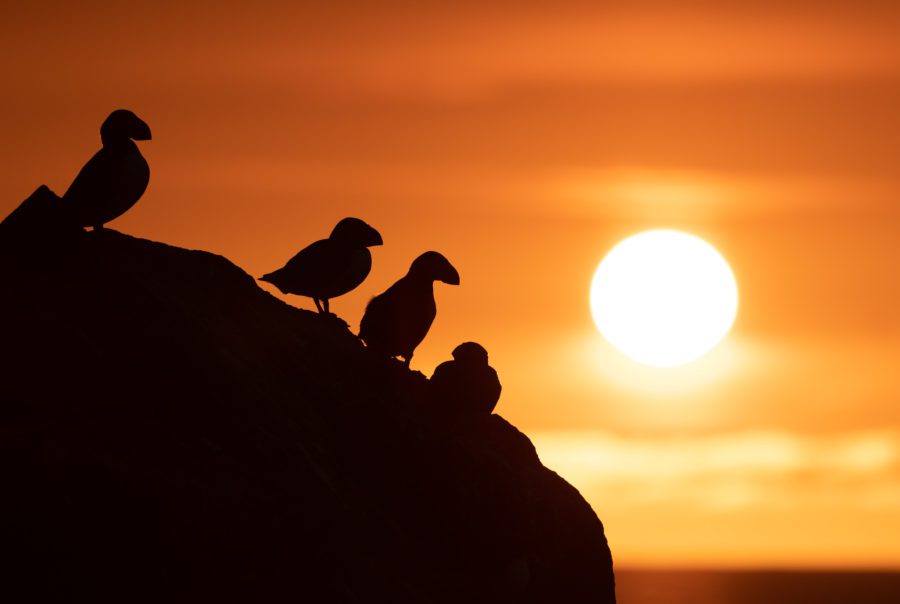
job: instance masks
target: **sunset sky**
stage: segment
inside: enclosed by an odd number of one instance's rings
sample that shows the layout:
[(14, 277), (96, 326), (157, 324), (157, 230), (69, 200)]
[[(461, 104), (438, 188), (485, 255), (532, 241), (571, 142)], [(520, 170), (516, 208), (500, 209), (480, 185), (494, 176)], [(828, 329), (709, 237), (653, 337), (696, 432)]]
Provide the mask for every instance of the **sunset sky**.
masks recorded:
[[(331, 305), (356, 330), (366, 302), (404, 274), (413, 258), (429, 248), (442, 252), (461, 272), (460, 288), (437, 284), (438, 318), (412, 364), (428, 376), (460, 341), (482, 342), (505, 387), (497, 411), (531, 436), (544, 462), (579, 488), (605, 524), (617, 566), (900, 567), (900, 35), (900, 4), (795, 2), (713, 3), (569, 2), (551, 9), (537, 2), (374, 3), (259, 2), (122, 3), (26, 3), (4, 8), (0, 24), (0, 211), (4, 216), (43, 182), (60, 194), (99, 145), (99, 124), (114, 108), (129, 107), (150, 125), (154, 139), (140, 145), (152, 171), (150, 187), (138, 205), (108, 227), (149, 239), (221, 253), (255, 277), (274, 269), (345, 216), (360, 216), (384, 236), (367, 282)], [(741, 295), (737, 323), (726, 341), (695, 363), (672, 369), (643, 368), (609, 346), (594, 327), (587, 298), (592, 275), (606, 252), (627, 235), (651, 228), (683, 229), (711, 242), (732, 265)], [(290, 303), (312, 310), (311, 301), (294, 297)]]

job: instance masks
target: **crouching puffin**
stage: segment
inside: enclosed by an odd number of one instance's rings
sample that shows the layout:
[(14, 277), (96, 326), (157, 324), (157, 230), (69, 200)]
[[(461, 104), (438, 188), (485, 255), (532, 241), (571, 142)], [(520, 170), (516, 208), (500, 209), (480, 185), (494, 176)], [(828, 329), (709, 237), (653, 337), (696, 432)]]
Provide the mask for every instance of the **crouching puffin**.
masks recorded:
[(430, 398), (435, 407), (436, 412), (448, 419), (466, 420), (490, 415), (496, 406), (502, 389), (497, 372), (488, 364), (488, 354), (485, 348), (474, 342), (465, 342), (456, 347), (452, 352), (453, 360), (441, 363), (435, 370), (429, 382)]
[(346, 294), (361, 284), (371, 271), (372, 259), (369, 247), (383, 245), (382, 237), (376, 230), (360, 219), (349, 217), (343, 219), (336, 225), (328, 238), (316, 241), (300, 251), (282, 268), (262, 276), (260, 280), (273, 284), (283, 293), (311, 297), (321, 314), (329, 314), (329, 299)]
[(111, 113), (102, 125), (100, 130), (102, 147), (84, 166), (63, 196), (64, 205), (79, 226), (101, 230), (104, 224), (123, 214), (139, 200), (147, 188), (150, 175), (149, 166), (134, 141), (151, 140), (151, 132), (147, 124), (130, 111), (119, 109)]
[(359, 336), (371, 350), (389, 357), (403, 357), (405, 366), (409, 366), (415, 350), (427, 334), (436, 315), (436, 306), (433, 289), (434, 280), (453, 285), (459, 285), (460, 279), (458, 272), (442, 254), (431, 250), (415, 259), (406, 275), (399, 280), (387, 290), (370, 301), (361, 320)]

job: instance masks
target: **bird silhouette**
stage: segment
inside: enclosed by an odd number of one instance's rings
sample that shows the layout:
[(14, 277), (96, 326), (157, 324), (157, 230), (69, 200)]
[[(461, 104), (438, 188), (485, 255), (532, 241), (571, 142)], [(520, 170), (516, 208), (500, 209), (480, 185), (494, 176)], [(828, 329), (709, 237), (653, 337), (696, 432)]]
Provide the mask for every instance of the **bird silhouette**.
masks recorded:
[(488, 354), (485, 348), (474, 342), (465, 342), (456, 347), (452, 352), (453, 360), (441, 363), (435, 370), (429, 382), (430, 397), (439, 414), (447, 419), (465, 420), (490, 415), (496, 406), (502, 389), (497, 373), (488, 363)]
[(323, 314), (329, 314), (329, 299), (343, 295), (355, 288), (363, 282), (371, 270), (372, 260), (368, 247), (382, 245), (382, 237), (376, 230), (360, 219), (349, 217), (339, 221), (328, 238), (316, 241), (300, 251), (282, 268), (262, 276), (260, 280), (273, 284), (283, 293), (299, 295), (312, 298), (319, 312)]
[(391, 357), (403, 357), (405, 365), (409, 366), (415, 350), (427, 334), (436, 315), (436, 306), (433, 289), (434, 280), (458, 286), (461, 280), (457, 271), (444, 256), (437, 252), (429, 251), (415, 259), (406, 275), (399, 280), (383, 293), (373, 298), (368, 304), (361, 322), (359, 335), (368, 347), (381, 354)]
[(147, 124), (130, 111), (119, 109), (111, 113), (101, 126), (101, 136), (102, 148), (86, 163), (63, 196), (64, 205), (81, 227), (90, 226), (97, 230), (102, 229), (104, 224), (123, 214), (139, 200), (145, 191), (150, 177), (149, 167), (134, 141), (151, 140), (151, 132)]

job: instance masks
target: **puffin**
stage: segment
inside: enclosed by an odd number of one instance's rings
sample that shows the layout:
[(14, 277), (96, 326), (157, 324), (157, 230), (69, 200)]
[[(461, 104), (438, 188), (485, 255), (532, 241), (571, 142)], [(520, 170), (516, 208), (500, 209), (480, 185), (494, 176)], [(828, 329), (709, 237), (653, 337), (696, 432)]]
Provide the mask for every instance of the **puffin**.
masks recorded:
[(369, 247), (383, 245), (380, 233), (359, 218), (347, 217), (338, 222), (327, 239), (318, 240), (301, 250), (280, 269), (264, 275), (259, 280), (273, 284), (283, 293), (304, 296), (312, 298), (320, 314), (329, 315), (329, 300), (347, 293), (359, 286), (369, 274), (372, 266), (372, 259)]
[(429, 381), (430, 398), (437, 412), (444, 417), (463, 420), (489, 416), (493, 411), (500, 397), (502, 387), (496, 371), (489, 365), (487, 349), (475, 342), (465, 342), (456, 347), (452, 352), (453, 360), (441, 363), (435, 370)]
[(103, 123), (100, 131), (102, 147), (83, 167), (63, 196), (64, 205), (80, 227), (90, 226), (96, 231), (102, 230), (104, 224), (122, 215), (140, 199), (147, 187), (150, 175), (149, 166), (134, 141), (152, 140), (149, 126), (129, 110), (119, 109), (112, 112)]
[(414, 260), (407, 274), (382, 293), (371, 300), (366, 308), (360, 324), (359, 337), (371, 350), (389, 357), (403, 357), (404, 365), (409, 366), (415, 350), (427, 334), (436, 315), (436, 306), (432, 284), (437, 281), (452, 285), (460, 285), (459, 273), (442, 254), (429, 250)]

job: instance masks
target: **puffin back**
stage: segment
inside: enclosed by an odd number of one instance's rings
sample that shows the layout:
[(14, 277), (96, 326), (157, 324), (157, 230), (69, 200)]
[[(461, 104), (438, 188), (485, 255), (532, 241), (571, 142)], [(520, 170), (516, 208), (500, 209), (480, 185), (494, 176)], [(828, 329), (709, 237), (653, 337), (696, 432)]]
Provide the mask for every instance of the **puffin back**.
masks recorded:
[(388, 290), (372, 298), (367, 305), (360, 323), (359, 337), (365, 342), (367, 346), (376, 350), (387, 352), (389, 340), (388, 335), (390, 329), (391, 305), (391, 289)]
[(108, 222), (120, 216), (130, 209), (141, 197), (148, 186), (150, 173), (148, 164), (141, 154), (136, 144), (129, 140), (114, 145), (103, 147), (86, 163), (63, 196), (63, 200), (70, 206), (81, 226), (94, 226)]
[(263, 279), (275, 285), (284, 293), (307, 296), (314, 296), (318, 297), (316, 293), (329, 265), (330, 249), (333, 245), (328, 239), (316, 241), (301, 250), (296, 254), (281, 268), (264, 276)]
[(96, 204), (96, 199), (108, 196), (112, 185), (108, 180), (101, 177), (110, 171), (111, 160), (107, 149), (101, 147), (81, 169), (61, 198), (68, 205), (72, 206), (74, 212), (79, 218), (90, 215)]
[(458, 408), (460, 391), (460, 380), (458, 363), (451, 360), (438, 365), (429, 381), (429, 391), (431, 403), (435, 412), (442, 417), (454, 415)]

